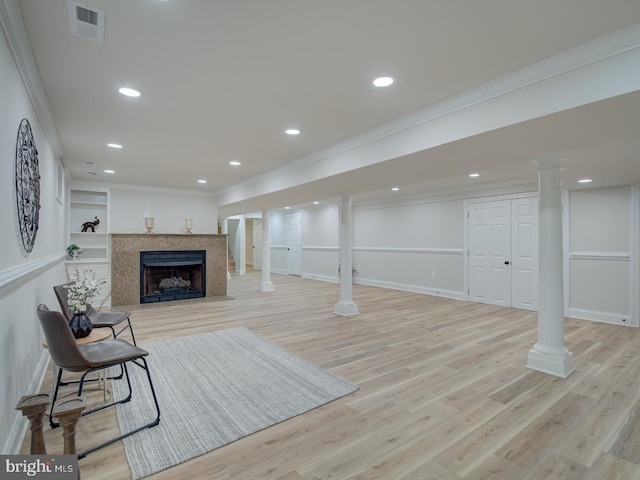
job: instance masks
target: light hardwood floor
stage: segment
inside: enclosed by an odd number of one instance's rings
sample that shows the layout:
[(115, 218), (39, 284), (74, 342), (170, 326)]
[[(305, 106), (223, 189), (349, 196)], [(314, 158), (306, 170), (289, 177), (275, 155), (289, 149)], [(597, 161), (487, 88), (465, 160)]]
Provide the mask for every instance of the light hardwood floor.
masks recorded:
[[(244, 325), (271, 341), (360, 386), (358, 392), (148, 478), (156, 480), (173, 479), (306, 480), (318, 479), (453, 480), (507, 479), (520, 480), (559, 479), (640, 479), (640, 330), (570, 319), (565, 322), (566, 345), (574, 354), (577, 371), (564, 380), (525, 369), (527, 354), (537, 339), (535, 313), (354, 284), (354, 297), (361, 314), (343, 319), (331, 313), (339, 297), (338, 285), (273, 274), (274, 293), (258, 293), (259, 272), (232, 277), (228, 288), (233, 300), (197, 303), (178, 302), (137, 310), (131, 315), (138, 343)], [(79, 461), (83, 480), (115, 480), (131, 478), (122, 443), (118, 442)], [(117, 433), (116, 413), (109, 411), (81, 418), (76, 439), (80, 449)], [(48, 453), (62, 453), (62, 431), (45, 427)], [(51, 377), (46, 377), (42, 391), (50, 391)], [(22, 452), (28, 450), (28, 434)]]

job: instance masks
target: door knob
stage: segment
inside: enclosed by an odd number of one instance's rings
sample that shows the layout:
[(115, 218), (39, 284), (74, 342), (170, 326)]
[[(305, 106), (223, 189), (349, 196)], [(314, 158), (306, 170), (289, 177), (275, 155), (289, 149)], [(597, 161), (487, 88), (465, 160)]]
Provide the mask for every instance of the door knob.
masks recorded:
[(510, 263), (508, 260), (504, 262), (505, 265), (509, 265)]

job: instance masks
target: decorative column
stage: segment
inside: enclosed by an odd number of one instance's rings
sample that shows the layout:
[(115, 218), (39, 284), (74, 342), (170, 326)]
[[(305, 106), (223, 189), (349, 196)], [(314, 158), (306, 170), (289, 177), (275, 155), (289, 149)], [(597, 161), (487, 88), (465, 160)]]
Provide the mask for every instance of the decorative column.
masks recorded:
[(228, 256), (229, 252), (229, 247), (228, 243), (229, 239), (228, 234), (228, 219), (229, 218), (225, 217), (222, 220), (221, 229), (221, 233), (225, 235), (227, 235), (227, 241), (226, 250), (227, 262), (226, 266), (227, 270), (227, 279), (228, 281), (231, 277), (231, 276), (229, 272), (229, 260)]
[(262, 243), (261, 248), (262, 248), (261, 277), (261, 284), (259, 290), (263, 292), (270, 292), (274, 291), (274, 287), (270, 279), (271, 262), (270, 261), (270, 241), (269, 212), (266, 210), (262, 210), (262, 231), (261, 235), (262, 239)]
[(334, 313), (342, 316), (346, 316), (359, 314), (358, 306), (352, 301), (352, 259), (353, 237), (352, 212), (352, 197), (347, 195), (342, 195), (342, 200), (340, 212), (340, 259), (339, 270), (340, 292), (340, 300), (334, 307)]
[(15, 408), (21, 411), (23, 415), (27, 417), (30, 423), (31, 435), (30, 454), (47, 454), (46, 449), (43, 432), (43, 417), (49, 403), (49, 394), (35, 394), (22, 397)]
[(561, 190), (560, 173), (565, 157), (560, 154), (550, 154), (532, 158), (538, 169), (539, 193), (539, 276), (538, 341), (529, 352), (527, 367), (545, 373), (566, 378), (575, 370), (572, 353), (568, 351), (564, 344), (563, 272)]

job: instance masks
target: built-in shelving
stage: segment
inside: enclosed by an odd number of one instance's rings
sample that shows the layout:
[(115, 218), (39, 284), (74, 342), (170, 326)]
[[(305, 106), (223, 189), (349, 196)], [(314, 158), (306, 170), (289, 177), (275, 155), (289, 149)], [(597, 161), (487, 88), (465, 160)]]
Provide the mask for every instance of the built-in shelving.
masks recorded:
[[(75, 261), (80, 262), (92, 262), (98, 260), (108, 261), (108, 253), (108, 191), (95, 191), (70, 189), (69, 220), (68, 228), (69, 236), (69, 244), (76, 244), (84, 250)], [(85, 222), (94, 221), (97, 216), (100, 222), (95, 228), (95, 232), (82, 232), (82, 226)]]
[[(106, 278), (109, 282), (102, 286), (100, 294), (92, 303), (97, 307), (103, 304), (110, 305), (110, 265), (109, 242), (109, 190), (76, 188), (72, 187), (69, 192), (68, 213), (67, 220), (68, 244), (76, 244), (82, 248), (82, 253), (76, 258), (67, 257), (67, 276), (72, 279), (76, 273), (86, 276), (93, 276), (98, 279)], [(97, 216), (100, 222), (95, 228), (95, 232), (81, 232), (84, 222), (94, 221)]]

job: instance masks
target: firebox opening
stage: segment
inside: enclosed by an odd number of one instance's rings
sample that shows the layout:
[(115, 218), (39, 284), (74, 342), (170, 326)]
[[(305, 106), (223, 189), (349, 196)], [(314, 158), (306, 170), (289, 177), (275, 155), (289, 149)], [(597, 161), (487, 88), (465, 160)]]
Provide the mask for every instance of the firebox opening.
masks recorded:
[(140, 303), (147, 303), (204, 297), (206, 293), (206, 250), (193, 250), (189, 251), (168, 251), (140, 252)]

